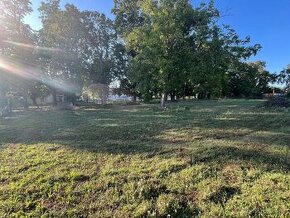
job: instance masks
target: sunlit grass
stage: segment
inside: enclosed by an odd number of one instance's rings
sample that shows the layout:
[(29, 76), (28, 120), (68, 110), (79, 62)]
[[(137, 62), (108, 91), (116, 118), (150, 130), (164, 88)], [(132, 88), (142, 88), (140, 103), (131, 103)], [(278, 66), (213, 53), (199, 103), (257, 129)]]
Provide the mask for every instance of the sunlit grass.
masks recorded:
[(290, 150), (289, 146), (290, 134), (289, 122), (290, 114), (287, 109), (266, 109), (255, 106), (263, 104), (259, 101), (233, 100), (223, 101), (199, 101), (170, 104), (167, 110), (160, 110), (157, 105), (137, 106), (115, 106), (67, 111), (30, 112), (16, 119), (0, 121), (0, 217), (18, 217), (25, 216), (38, 217), (42, 215), (64, 217), (143, 217), (150, 216), (165, 217), (169, 214), (173, 217), (286, 217), (290, 216)]

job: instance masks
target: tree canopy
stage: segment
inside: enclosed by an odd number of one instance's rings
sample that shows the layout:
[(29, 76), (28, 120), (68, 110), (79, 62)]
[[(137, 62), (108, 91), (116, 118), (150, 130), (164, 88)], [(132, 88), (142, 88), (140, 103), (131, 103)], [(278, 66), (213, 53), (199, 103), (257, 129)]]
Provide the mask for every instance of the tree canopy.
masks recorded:
[(261, 47), (259, 44), (254, 45), (250, 45), (250, 38), (241, 39), (233, 29), (226, 25), (219, 25), (220, 13), (214, 6), (213, 0), (208, 4), (201, 4), (195, 8), (188, 0), (178, 1), (167, 0), (157, 1), (137, 1), (115, 0), (115, 7), (112, 12), (117, 16), (115, 20), (117, 31), (125, 41), (125, 45), (129, 55), (129, 61), (128, 80), (136, 84), (136, 89), (141, 94), (144, 99), (150, 99), (154, 96), (162, 94), (170, 95), (172, 100), (185, 95), (196, 95), (200, 98), (220, 97), (225, 96), (230, 94), (230, 72), (242, 65), (250, 57), (258, 52)]
[(1, 87), (2, 93), (13, 90), (26, 98), (31, 98), (34, 102), (37, 97), (51, 93), (56, 103), (56, 93), (61, 91), (68, 96), (74, 96), (94, 84), (102, 84), (108, 87), (113, 81), (121, 86), (116, 93), (123, 93), (149, 101), (153, 98), (158, 98), (170, 96), (171, 100), (192, 96), (199, 98), (240, 97), (250, 97), (259, 96), (269, 90), (269, 83), (276, 79), (265, 68), (265, 63), (261, 61), (252, 63), (248, 62), (249, 58), (257, 53), (262, 47), (258, 44), (251, 45), (249, 36), (242, 40), (234, 29), (220, 21), (221, 15), (214, 5), (214, 1), (193, 5), (189, 0), (114, 0), (114, 7), (111, 12), (115, 15), (114, 20), (101, 13), (89, 10), (82, 11), (72, 4), (67, 4), (62, 8), (59, 0), (46, 0), (42, 2), (39, 9), (42, 27), (39, 31), (33, 31), (23, 20), (32, 10), (30, 0), (14, 0), (10, 1), (2, 0), (0, 4), (0, 20), (1, 40), (0, 44), (1, 60), (7, 65), (17, 64), (18, 74), (10, 68), (1, 67)]

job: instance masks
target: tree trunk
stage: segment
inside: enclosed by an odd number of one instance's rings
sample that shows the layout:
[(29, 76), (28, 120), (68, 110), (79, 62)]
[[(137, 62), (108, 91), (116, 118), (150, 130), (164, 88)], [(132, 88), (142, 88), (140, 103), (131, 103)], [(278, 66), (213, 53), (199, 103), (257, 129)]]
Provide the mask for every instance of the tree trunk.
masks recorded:
[(171, 92), (170, 95), (171, 100), (172, 102), (176, 101), (175, 96), (176, 98), (175, 92)]
[(23, 105), (24, 106), (24, 110), (28, 110), (29, 108), (28, 99), (25, 95)]
[(165, 93), (162, 93), (160, 105), (161, 108), (166, 108), (166, 104), (167, 96)]
[(37, 101), (35, 97), (31, 97), (31, 98), (33, 105), (37, 107), (38, 108), (39, 108), (39, 104), (38, 106)]
[(53, 102), (53, 106), (57, 106), (57, 101), (56, 90), (54, 89), (52, 90)]
[(7, 103), (8, 112), (9, 114), (12, 113), (12, 105), (11, 100), (12, 99), (8, 98)]

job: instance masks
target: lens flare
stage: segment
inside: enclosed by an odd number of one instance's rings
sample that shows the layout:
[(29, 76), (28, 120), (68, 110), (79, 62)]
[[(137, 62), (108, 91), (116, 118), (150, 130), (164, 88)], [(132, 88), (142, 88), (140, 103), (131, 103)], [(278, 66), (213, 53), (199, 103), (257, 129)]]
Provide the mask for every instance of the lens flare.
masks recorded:
[(22, 43), (10, 41), (4, 40), (2, 42), (6, 43), (7, 44), (17, 46), (19, 47), (33, 49), (42, 51), (57, 52), (61, 52), (64, 50), (57, 48), (52, 48), (37, 46), (29, 44)]
[(76, 91), (78, 87), (75, 85), (66, 81), (59, 79), (53, 79), (45, 75), (45, 74), (39, 67), (35, 66), (31, 66), (20, 61), (18, 60), (14, 60), (13, 58), (9, 58), (2, 56), (0, 56), (0, 73), (1, 75), (1, 71), (7, 73), (15, 75), (23, 78), (29, 80), (39, 81), (45, 84), (50, 87), (52, 87), (65, 92), (70, 92), (72, 93)]

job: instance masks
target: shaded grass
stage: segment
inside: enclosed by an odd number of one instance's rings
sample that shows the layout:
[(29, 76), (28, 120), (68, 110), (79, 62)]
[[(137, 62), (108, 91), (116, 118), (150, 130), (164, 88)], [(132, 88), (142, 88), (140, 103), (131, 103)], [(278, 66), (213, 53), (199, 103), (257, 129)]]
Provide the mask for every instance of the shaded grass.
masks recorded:
[(290, 150), (289, 146), (290, 134), (290, 114), (288, 109), (267, 109), (256, 107), (263, 102), (247, 100), (223, 100), (221, 101), (198, 101), (170, 104), (168, 110), (160, 110), (157, 105), (90, 107), (72, 111), (29, 112), (15, 119), (0, 121), (0, 217), (46, 217), (165, 217), (169, 214), (174, 217), (290, 217)]

